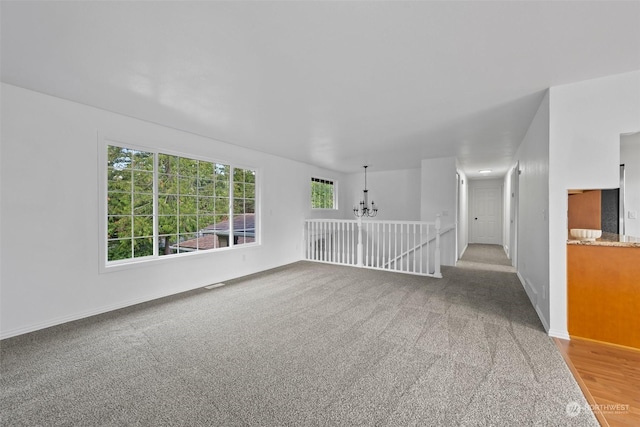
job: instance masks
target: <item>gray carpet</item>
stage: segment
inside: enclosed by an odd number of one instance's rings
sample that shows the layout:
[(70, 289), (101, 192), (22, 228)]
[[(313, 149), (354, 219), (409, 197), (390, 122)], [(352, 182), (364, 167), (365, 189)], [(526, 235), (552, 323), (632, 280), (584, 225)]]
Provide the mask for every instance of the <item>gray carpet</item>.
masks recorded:
[(553, 342), (547, 337), (515, 275), (510, 273), (444, 267), (444, 280), (346, 267), (301, 262), (237, 280), (214, 290), (202, 289), (1, 341), (1, 395), (2, 426), (168, 426), (448, 426), (452, 425), (509, 426), (598, 426), (590, 411), (582, 410), (577, 417), (566, 416), (567, 403), (576, 402), (585, 408), (586, 402)]
[(469, 244), (466, 249), (461, 259), (456, 263), (456, 267), (461, 268), (507, 272), (515, 273), (516, 269), (511, 265), (511, 261), (508, 259), (502, 246), (498, 245), (482, 244)]

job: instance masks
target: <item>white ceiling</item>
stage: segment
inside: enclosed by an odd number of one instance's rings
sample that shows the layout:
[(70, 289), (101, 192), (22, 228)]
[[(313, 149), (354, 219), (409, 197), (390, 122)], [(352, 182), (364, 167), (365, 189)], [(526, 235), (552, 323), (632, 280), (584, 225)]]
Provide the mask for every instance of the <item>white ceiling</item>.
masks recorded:
[(422, 158), (457, 156), (464, 171), (472, 178), (484, 167), (504, 175), (547, 87), (640, 69), (640, 2), (531, 2), (513, 1), (491, 2), (271, 2), (165, 2), (137, 1), (121, 2), (2, 2), (1, 81), (254, 149), (344, 172), (358, 172), (363, 164), (371, 164), (371, 171), (419, 167)]

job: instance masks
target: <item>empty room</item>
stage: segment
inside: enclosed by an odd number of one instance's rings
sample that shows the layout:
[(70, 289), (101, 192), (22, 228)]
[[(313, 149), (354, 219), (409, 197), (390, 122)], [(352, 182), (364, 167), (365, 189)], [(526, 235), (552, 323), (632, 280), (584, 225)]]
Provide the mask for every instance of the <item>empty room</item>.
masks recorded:
[(514, 425), (603, 426), (640, 425), (640, 107), (640, 1), (490, 1), (0, 1), (0, 9), (0, 198), (0, 424), (10, 426), (178, 425), (201, 426), (510, 426)]

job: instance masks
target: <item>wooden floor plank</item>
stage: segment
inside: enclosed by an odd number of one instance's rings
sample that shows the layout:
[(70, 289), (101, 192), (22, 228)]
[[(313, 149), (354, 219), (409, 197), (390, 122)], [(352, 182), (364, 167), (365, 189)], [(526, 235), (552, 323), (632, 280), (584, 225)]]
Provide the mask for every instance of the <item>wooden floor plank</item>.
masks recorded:
[(640, 351), (634, 349), (582, 339), (572, 337), (571, 341), (554, 338), (556, 343), (594, 412), (602, 426), (620, 427), (633, 426), (640, 426)]

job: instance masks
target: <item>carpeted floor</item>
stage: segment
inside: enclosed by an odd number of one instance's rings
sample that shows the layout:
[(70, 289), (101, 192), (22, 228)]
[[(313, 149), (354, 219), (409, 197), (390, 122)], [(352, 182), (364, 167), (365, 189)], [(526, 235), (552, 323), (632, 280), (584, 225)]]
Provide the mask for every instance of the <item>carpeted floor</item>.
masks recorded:
[(449, 426), (453, 425), (510, 426), (598, 426), (589, 410), (567, 416), (567, 405), (576, 401), (583, 409), (587, 403), (550, 338), (545, 333), (514, 273), (444, 267), (444, 280), (331, 265), (301, 262), (237, 280), (212, 290), (202, 289), (1, 341), (1, 424), (5, 426), (183, 425), (188, 426)]
[(461, 268), (480, 270), (486, 270), (516, 273), (516, 268), (511, 265), (511, 261), (508, 259), (502, 246), (498, 245), (482, 244), (469, 244), (466, 249), (461, 259), (457, 262), (456, 267)]

